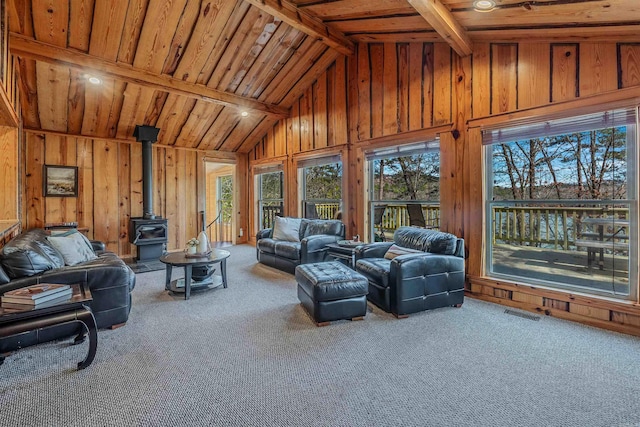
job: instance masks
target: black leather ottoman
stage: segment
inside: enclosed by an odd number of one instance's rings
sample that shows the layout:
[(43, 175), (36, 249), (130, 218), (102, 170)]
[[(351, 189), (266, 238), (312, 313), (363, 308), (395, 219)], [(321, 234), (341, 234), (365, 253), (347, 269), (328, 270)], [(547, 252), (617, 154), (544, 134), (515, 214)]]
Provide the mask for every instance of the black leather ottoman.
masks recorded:
[(298, 297), (304, 307), (314, 320), (317, 326), (326, 326), (331, 321), (346, 319), (355, 320), (362, 320), (366, 314), (367, 306), (368, 281), (364, 276), (341, 263), (336, 261), (298, 265), (295, 270)]

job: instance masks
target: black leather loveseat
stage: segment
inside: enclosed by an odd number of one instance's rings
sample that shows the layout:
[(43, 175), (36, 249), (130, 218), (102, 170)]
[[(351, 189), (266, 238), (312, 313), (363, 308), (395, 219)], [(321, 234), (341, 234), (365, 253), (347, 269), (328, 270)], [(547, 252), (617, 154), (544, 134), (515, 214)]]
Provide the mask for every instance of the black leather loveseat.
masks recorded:
[[(97, 258), (71, 266), (66, 265), (63, 256), (47, 239), (47, 233), (41, 229), (32, 229), (18, 236), (6, 244), (0, 251), (0, 294), (15, 289), (39, 283), (52, 283), (71, 284), (83, 282), (89, 287), (93, 299), (90, 306), (95, 317), (98, 328), (106, 328), (123, 324), (127, 321), (131, 307), (131, 292), (135, 285), (135, 274), (118, 256), (105, 250), (104, 244), (96, 241), (91, 242)], [(54, 327), (0, 339), (0, 353), (14, 350), (18, 348), (72, 335), (78, 331), (78, 326), (73, 324)]]
[(327, 255), (326, 245), (344, 239), (345, 228), (343, 223), (339, 220), (304, 219), (300, 219), (299, 231), (297, 235), (297, 239), (289, 240), (273, 239), (274, 230), (270, 228), (259, 231), (256, 237), (257, 260), (262, 263), (294, 274), (296, 265), (326, 261)]
[(400, 317), (420, 311), (447, 306), (459, 306), (463, 303), (465, 278), (464, 241), (452, 234), (416, 227), (399, 227), (394, 234), (394, 242), (376, 242), (357, 247), (355, 251), (356, 271), (367, 277), (369, 284), (368, 300), (384, 310)]

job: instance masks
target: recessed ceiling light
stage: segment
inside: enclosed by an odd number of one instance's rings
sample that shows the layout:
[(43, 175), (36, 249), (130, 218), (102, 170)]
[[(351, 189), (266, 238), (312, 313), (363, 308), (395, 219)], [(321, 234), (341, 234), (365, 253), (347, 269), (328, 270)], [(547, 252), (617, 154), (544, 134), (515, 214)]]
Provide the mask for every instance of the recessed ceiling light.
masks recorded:
[(488, 12), (493, 10), (496, 6), (496, 2), (493, 0), (475, 0), (473, 3), (473, 7), (475, 11), (482, 12)]
[(242, 117), (246, 117), (250, 114), (246, 111), (242, 111), (241, 114)]
[(95, 85), (98, 85), (102, 83), (102, 81), (100, 78), (93, 76), (91, 76), (86, 79), (91, 83)]

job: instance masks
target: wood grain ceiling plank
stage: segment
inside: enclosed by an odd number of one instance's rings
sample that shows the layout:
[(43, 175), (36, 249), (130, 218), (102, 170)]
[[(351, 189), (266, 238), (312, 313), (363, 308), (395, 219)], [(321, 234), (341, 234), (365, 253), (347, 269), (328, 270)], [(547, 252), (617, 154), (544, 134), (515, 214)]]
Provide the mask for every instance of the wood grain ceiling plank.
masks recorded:
[(308, 36), (300, 47), (280, 71), (275, 79), (274, 78), (260, 96), (258, 100), (265, 102), (269, 102), (280, 105), (283, 98), (298, 78), (301, 75), (314, 64), (326, 49), (325, 45), (317, 42)]
[(20, 88), (22, 120), (25, 127), (40, 128), (40, 122), (38, 110), (37, 78), (36, 73), (36, 61), (28, 58), (17, 58), (17, 64), (19, 75), (18, 84)]
[(63, 47), (67, 47), (67, 37), (69, 21), (69, 2), (60, 2), (52, 0), (32, 0), (32, 7), (33, 21), (36, 39), (44, 42)]
[(137, 69), (128, 65), (112, 62), (77, 52), (59, 48), (11, 33), (10, 49), (14, 55), (33, 58), (43, 62), (62, 64), (73, 67), (78, 67), (87, 69), (100, 70), (102, 74), (130, 83), (138, 84), (145, 87), (205, 101), (241, 108), (246, 108), (260, 111), (278, 118), (283, 118), (289, 115), (288, 109), (227, 93), (192, 83)]
[(85, 113), (83, 116), (82, 131), (82, 135), (86, 135), (104, 137), (116, 137), (117, 123), (122, 109), (122, 105), (124, 98), (124, 87), (125, 83), (117, 81), (111, 79), (103, 80), (102, 85), (85, 85)]
[(117, 61), (123, 63), (132, 64), (135, 56), (136, 50), (140, 37), (143, 23), (145, 18), (149, 0), (129, 0), (129, 6), (127, 10), (127, 14), (122, 31), (122, 36), (120, 42), (120, 47), (118, 52)]
[(269, 69), (269, 64), (275, 59), (279, 57), (281, 52), (286, 50), (300, 33), (300, 32), (287, 25), (280, 25), (276, 31), (256, 57), (249, 69), (243, 71), (242, 79), (238, 78), (242, 73), (238, 73), (226, 90), (242, 96), (246, 96), (253, 91), (255, 80), (259, 79), (265, 69)]
[(376, 34), (372, 33), (357, 34), (357, 33), (350, 34), (350, 37), (355, 41), (363, 43), (397, 43), (428, 42), (443, 42), (444, 40), (434, 29), (429, 31), (413, 32), (397, 32)]
[(161, 72), (165, 62), (177, 27), (183, 11), (186, 5), (186, 0), (150, 0), (149, 6), (146, 13), (133, 65), (136, 68), (157, 73)]
[(74, 69), (70, 69), (70, 83), (68, 97), (67, 133), (76, 134), (81, 134), (82, 128), (83, 118), (85, 111), (85, 79), (81, 70)]
[(261, 9), (285, 22), (289, 25), (321, 41), (333, 49), (348, 56), (352, 55), (354, 51), (354, 44), (345, 35), (331, 27), (326, 26), (321, 20), (298, 8), (294, 4), (284, 0), (246, 0), (256, 7)]
[(257, 115), (255, 116), (241, 117), (236, 125), (218, 148), (221, 151), (235, 152), (241, 145), (248, 136), (264, 118), (264, 115)]
[(171, 27), (167, 32), (174, 32), (173, 36), (169, 44), (169, 48), (166, 54), (166, 58), (160, 73), (173, 75), (184, 53), (185, 47), (189, 45), (195, 27), (198, 20), (201, 8), (202, 2), (188, 2), (183, 10), (177, 25), (175, 28)]
[(127, 7), (114, 7), (111, 2), (99, 1), (95, 4), (94, 13), (94, 17), (92, 25), (89, 46), (89, 53), (96, 56), (113, 61), (116, 60), (122, 36), (122, 32), (127, 12)]
[(334, 63), (336, 59), (340, 54), (332, 50), (327, 50), (296, 82), (282, 100), (282, 105), (290, 105), (304, 93), (305, 89), (310, 87), (312, 83)]
[(176, 140), (175, 146), (195, 148), (199, 143), (220, 113), (225, 107), (218, 105), (212, 106), (201, 101), (197, 101), (186, 122)]
[(258, 142), (268, 131), (274, 127), (277, 121), (265, 116), (256, 126), (235, 151), (241, 153), (247, 153), (254, 149), (254, 148)]
[[(217, 117), (202, 139), (203, 142), (206, 141), (208, 149), (218, 150), (227, 137), (236, 125), (240, 119), (238, 112), (228, 108), (224, 108)], [(197, 148), (201, 149), (202, 148), (199, 144)]]
[(89, 43), (93, 17), (94, 7), (94, 0), (70, 0), (70, 14), (69, 21), (68, 46), (82, 51), (87, 52), (89, 48)]
[(375, 18), (339, 21), (332, 22), (331, 26), (350, 36), (351, 34), (380, 33), (420, 31), (434, 30), (419, 14), (412, 16)]
[(150, 124), (147, 118), (147, 111), (149, 107), (153, 102), (155, 98), (155, 91), (149, 88), (145, 88), (134, 84), (128, 84), (124, 92), (124, 100), (116, 134), (117, 138), (127, 138), (132, 136), (136, 125), (143, 123)]
[[(251, 53), (252, 49), (255, 49), (259, 52), (277, 28), (281, 22), (268, 14), (256, 9), (255, 14), (250, 13), (244, 23), (239, 27), (228, 48), (222, 56), (210, 79), (207, 83), (208, 87), (215, 88), (219, 90), (225, 90), (237, 74), (256, 59)], [(255, 15), (254, 19), (248, 18)]]
[(222, 0), (214, 2), (203, 3), (200, 8), (199, 15), (192, 34), (180, 58), (180, 61), (173, 76), (186, 81), (196, 82), (208, 59), (212, 51), (218, 42), (225, 27), (235, 9), (236, 3)]
[(245, 17), (249, 10), (256, 10), (248, 3), (246, 3), (242, 0), (238, 0), (230, 17), (224, 25), (223, 30), (208, 57), (203, 68), (197, 78), (196, 83), (205, 84), (210, 80), (214, 70), (219, 63), (221, 57), (225, 52), (241, 24), (246, 21)]
[(288, 42), (283, 43), (284, 48), (279, 55), (274, 55), (270, 62), (265, 65), (261, 73), (257, 77), (255, 83), (254, 81), (252, 92), (243, 94), (252, 98), (259, 98), (264, 91), (280, 72), (289, 62), (296, 52), (300, 49), (303, 42), (309, 37), (304, 33), (294, 30), (293, 32), (297, 34), (295, 38)]
[(33, 37), (34, 33), (33, 26), (33, 21), (30, 1), (18, 0), (8, 0), (7, 2), (9, 30), (13, 32), (17, 32), (25, 35)]
[(66, 67), (62, 67), (52, 64), (37, 62), (36, 66), (38, 101), (38, 108), (40, 123), (43, 128), (58, 131), (67, 132), (67, 97), (69, 90), (70, 79), (69, 78), (69, 71)]
[(301, 8), (298, 4), (299, 9), (303, 10), (320, 19), (325, 22), (335, 20), (341, 20), (353, 18), (362, 18), (415, 13), (415, 10), (408, 4), (406, 0), (386, 0), (377, 2), (369, 0), (342, 0), (328, 3), (312, 4)]
[(179, 134), (182, 128), (187, 121), (189, 115), (195, 106), (196, 100), (170, 94), (165, 101), (163, 108), (155, 126), (161, 129), (157, 139), (167, 145), (174, 145)]
[(437, 31), (454, 50), (462, 57), (469, 56), (472, 52), (472, 43), (465, 30), (452, 14), (447, 7), (442, 4), (439, 0), (407, 0), (429, 24), (432, 27)]
[(455, 19), (468, 30), (481, 28), (500, 27), (508, 26), (514, 28), (519, 26), (534, 27), (541, 27), (553, 25), (574, 26), (580, 24), (596, 25), (601, 24), (621, 24), (627, 22), (634, 23), (640, 21), (640, 3), (636, 0), (602, 0), (602, 1), (567, 3), (563, 2), (556, 4), (549, 2), (543, 3), (531, 2), (528, 7), (518, 7), (498, 8), (489, 13), (480, 13), (467, 9), (453, 12)]

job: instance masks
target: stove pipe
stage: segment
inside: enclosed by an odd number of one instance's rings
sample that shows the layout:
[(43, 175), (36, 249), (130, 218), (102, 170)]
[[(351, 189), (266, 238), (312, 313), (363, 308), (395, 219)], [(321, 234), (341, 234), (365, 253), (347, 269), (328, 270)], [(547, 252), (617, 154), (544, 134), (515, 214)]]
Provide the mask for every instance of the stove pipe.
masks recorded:
[(153, 212), (153, 194), (152, 187), (153, 181), (152, 148), (152, 144), (157, 141), (157, 137), (160, 130), (152, 126), (140, 125), (136, 125), (133, 135), (137, 141), (142, 143), (142, 174), (143, 196), (143, 218), (148, 219), (155, 219), (156, 217)]

